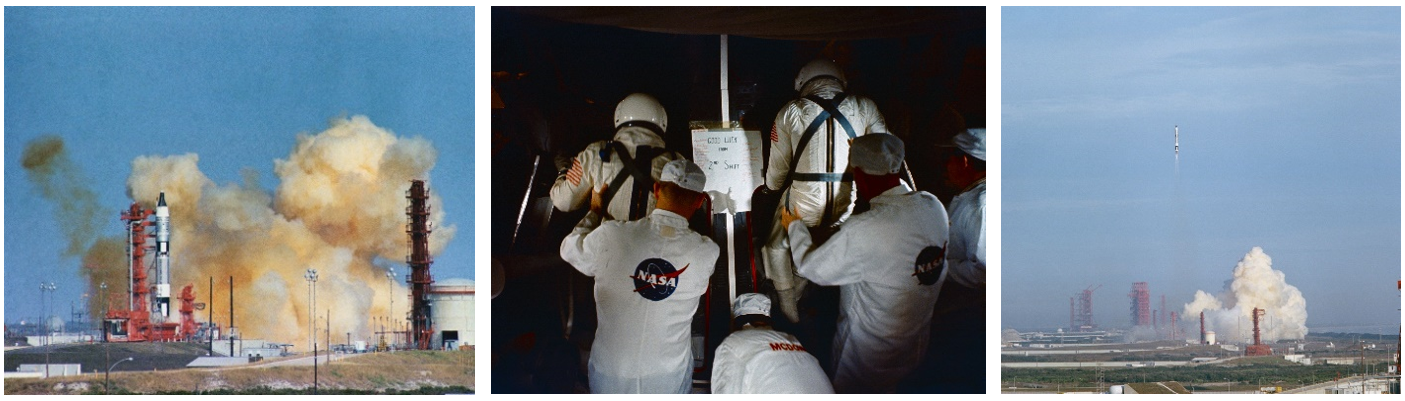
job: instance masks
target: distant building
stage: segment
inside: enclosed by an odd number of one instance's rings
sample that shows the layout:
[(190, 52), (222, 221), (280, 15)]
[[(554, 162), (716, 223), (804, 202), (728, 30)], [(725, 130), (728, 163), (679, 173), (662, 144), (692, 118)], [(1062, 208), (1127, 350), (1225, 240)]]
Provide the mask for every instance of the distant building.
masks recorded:
[(81, 364), (20, 364), (17, 368), (17, 372), (32, 372), (39, 373), (41, 377), (45, 377), (44, 373), (47, 368), (47, 377), (79, 375), (83, 373), (81, 368)]
[(267, 358), (283, 356), (287, 354), (286, 349), (290, 345), (254, 339), (235, 339), (233, 342), (233, 349), (231, 353), (231, 341), (227, 340), (215, 340), (213, 348), (215, 355), (242, 357), (258, 357)]

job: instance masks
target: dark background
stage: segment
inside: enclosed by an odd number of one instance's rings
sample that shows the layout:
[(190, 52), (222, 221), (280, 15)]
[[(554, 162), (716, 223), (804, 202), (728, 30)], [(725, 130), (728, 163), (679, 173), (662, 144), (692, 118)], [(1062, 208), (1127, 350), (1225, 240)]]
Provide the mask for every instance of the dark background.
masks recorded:
[[(670, 149), (691, 156), (689, 121), (720, 120), (720, 33), (728, 33), (728, 68), (732, 118), (747, 129), (767, 133), (781, 105), (797, 96), (792, 84), (801, 66), (817, 57), (835, 60), (845, 71), (848, 93), (873, 98), (891, 131), (907, 143), (907, 159), (919, 189), (934, 193), (946, 204), (960, 189), (944, 185), (943, 161), (952, 153), (951, 138), (963, 129), (985, 127), (985, 8), (892, 7), (888, 8), (530, 8), (494, 7), (492, 18), (492, 246), (495, 261), (505, 264), (507, 289), (493, 301), (494, 393), (582, 391), (584, 358), (575, 349), (589, 348), (594, 321), (590, 282), (558, 259), (559, 240), (579, 219), (581, 213), (561, 213), (540, 202), (556, 176), (555, 158), (573, 156), (588, 144), (613, 136), (612, 117), (617, 102), (632, 92), (655, 95), (670, 114), (665, 139)], [(938, 303), (928, 361), (903, 390), (915, 392), (984, 392), (984, 293), (947, 284)], [(826, 366), (832, 328), (778, 327), (797, 335)], [(832, 315), (834, 293), (816, 297), (813, 313)], [(705, 218), (695, 222), (701, 232), (709, 232)], [(569, 332), (561, 323), (574, 315)]]

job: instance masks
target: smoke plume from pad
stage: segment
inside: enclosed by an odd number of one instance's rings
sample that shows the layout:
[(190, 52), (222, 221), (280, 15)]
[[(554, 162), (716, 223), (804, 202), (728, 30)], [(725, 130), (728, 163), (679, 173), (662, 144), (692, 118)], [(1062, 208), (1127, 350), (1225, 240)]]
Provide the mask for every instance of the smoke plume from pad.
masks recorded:
[[(209, 276), (215, 279), (214, 321), (228, 325), (228, 278), (233, 275), (235, 290), (235, 324), (244, 338), (259, 338), (306, 347), (310, 302), (303, 274), (308, 267), (318, 269), (317, 304), (318, 338), (345, 338), (345, 332), (362, 338), (373, 333), (376, 316), (397, 324), (404, 323), (410, 304), (402, 273), (391, 283), (381, 265), (402, 265), (408, 252), (405, 208), (410, 179), (428, 179), (438, 154), (429, 141), (419, 137), (399, 137), (362, 116), (334, 119), (327, 130), (313, 135), (299, 134), (288, 158), (273, 161), (279, 186), (270, 194), (248, 173), (243, 184), (215, 184), (198, 168), (199, 155), (143, 156), (135, 158), (127, 184), (128, 196), (150, 209), (164, 190), (172, 215), (172, 285), (176, 288), (195, 283), (200, 303), (209, 298)], [(59, 137), (43, 137), (27, 145), (23, 165), (46, 198), (60, 204), (62, 213), (83, 221), (67, 226), (100, 227), (105, 219), (116, 220), (116, 206), (103, 214), (66, 155)], [(71, 247), (78, 243), (81, 252), (65, 249), (65, 254), (83, 254), (83, 275), (89, 279), (90, 293), (99, 294), (98, 283), (106, 281), (113, 308), (125, 305), (126, 278), (125, 233), (97, 238), (98, 229), (66, 231)], [(431, 254), (438, 255), (456, 232), (455, 226), (444, 226), (443, 200), (431, 191)], [(90, 300), (90, 311), (101, 313), (104, 302), (97, 297)], [(330, 310), (330, 324), (323, 323)]]
[(1235, 265), (1232, 279), (1225, 282), (1225, 288), (1219, 295), (1213, 296), (1204, 291), (1197, 291), (1193, 301), (1184, 306), (1182, 324), (1186, 327), (1198, 328), (1199, 313), (1204, 311), (1206, 330), (1215, 332), (1217, 338), (1223, 341), (1252, 342), (1252, 309), (1257, 308), (1264, 309), (1267, 313), (1260, 318), (1261, 337), (1263, 341), (1303, 339), (1307, 333), (1306, 321), (1307, 316), (1305, 299), (1296, 287), (1287, 283), (1283, 272), (1272, 268), (1271, 259), (1261, 248), (1255, 247)]

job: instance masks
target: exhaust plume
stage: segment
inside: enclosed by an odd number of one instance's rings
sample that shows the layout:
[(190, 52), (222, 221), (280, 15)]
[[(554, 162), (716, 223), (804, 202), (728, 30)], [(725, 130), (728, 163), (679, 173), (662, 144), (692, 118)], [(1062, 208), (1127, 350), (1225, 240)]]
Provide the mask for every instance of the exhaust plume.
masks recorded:
[[(125, 308), (127, 289), (125, 258), (125, 245), (122, 235), (99, 238), (99, 234), (105, 226), (104, 219), (110, 217), (98, 203), (96, 193), (88, 187), (87, 179), (69, 157), (63, 139), (55, 135), (44, 135), (27, 143), (22, 153), (21, 164), (28, 178), (39, 190), (40, 196), (56, 205), (54, 216), (66, 242), (65, 247), (61, 252), (62, 257), (80, 256), (83, 268), (79, 271), (88, 279), (90, 296), (86, 306), (90, 316), (102, 316), (106, 306)], [(99, 285), (105, 282), (108, 286), (105, 299)]]
[(1184, 306), (1182, 322), (1196, 328), (1194, 335), (1198, 337), (1199, 312), (1205, 311), (1206, 330), (1215, 332), (1218, 339), (1235, 342), (1252, 342), (1252, 309), (1257, 308), (1266, 310), (1266, 315), (1260, 319), (1261, 338), (1267, 342), (1286, 339), (1303, 339), (1307, 333), (1306, 321), (1307, 316), (1305, 299), (1296, 287), (1287, 283), (1283, 272), (1272, 268), (1271, 259), (1261, 248), (1255, 247), (1235, 266), (1232, 279), (1225, 282), (1224, 290), (1218, 295), (1212, 295), (1204, 291), (1197, 291), (1193, 300)]
[[(366, 116), (333, 119), (328, 130), (315, 134), (299, 134), (288, 158), (273, 161), (279, 184), (271, 194), (258, 186), (256, 177), (244, 171), (244, 184), (216, 184), (198, 169), (199, 155), (141, 156), (133, 160), (126, 191), (131, 198), (151, 209), (163, 190), (172, 215), (172, 287), (195, 284), (201, 301), (208, 297), (208, 276), (216, 279), (213, 319), (224, 326), (229, 321), (227, 281), (233, 275), (235, 290), (235, 323), (242, 337), (290, 343), (299, 349), (308, 345), (309, 313), (316, 315), (319, 338), (345, 339), (345, 332), (362, 339), (373, 334), (375, 317), (388, 317), (397, 324), (405, 320), (410, 304), (402, 276), (389, 281), (380, 265), (401, 265), (409, 250), (405, 232), (405, 194), (412, 178), (426, 179), (438, 156), (432, 145), (422, 137), (403, 138), (373, 124)], [(455, 234), (455, 226), (440, 226), (444, 217), (441, 198), (431, 194), (431, 219), (436, 228), (430, 238), (432, 254), (438, 254)], [(316, 311), (309, 312), (310, 301), (304, 271), (310, 267), (318, 270)], [(396, 297), (395, 310), (390, 310), (391, 296)], [(330, 324), (323, 322), (330, 311)]]
[(41, 196), (57, 205), (55, 218), (67, 241), (63, 256), (77, 256), (82, 254), (97, 237), (102, 220), (102, 210), (97, 201), (96, 193), (86, 187), (86, 179), (68, 157), (63, 139), (55, 135), (44, 135), (29, 142), (22, 151), (21, 164), (31, 182), (37, 185)]

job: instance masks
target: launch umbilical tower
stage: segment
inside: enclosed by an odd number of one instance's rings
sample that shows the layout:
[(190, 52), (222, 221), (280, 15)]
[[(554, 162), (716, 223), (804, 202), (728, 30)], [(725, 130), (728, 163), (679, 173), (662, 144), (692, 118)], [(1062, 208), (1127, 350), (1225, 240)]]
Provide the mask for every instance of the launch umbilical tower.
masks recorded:
[(1131, 321), (1133, 326), (1151, 326), (1153, 321), (1150, 304), (1150, 294), (1147, 282), (1134, 282), (1133, 289), (1129, 296), (1132, 300), (1131, 313)]
[(406, 259), (412, 274), (408, 281), (411, 287), (412, 300), (410, 341), (416, 349), (429, 350), (433, 332), (433, 323), (430, 318), (431, 314), (428, 296), (433, 280), (429, 270), (432, 263), (428, 241), (431, 230), (429, 220), (430, 209), (427, 204), (429, 193), (423, 180), (412, 180), (410, 190), (406, 193), (411, 205), (407, 207), (409, 243), (410, 252)]
[(1267, 345), (1261, 343), (1260, 328), (1260, 321), (1259, 317), (1265, 315), (1266, 311), (1259, 308), (1254, 308), (1252, 312), (1253, 334), (1253, 344), (1247, 347), (1246, 352), (1246, 356), (1263, 356), (1272, 355), (1271, 348)]
[[(119, 342), (166, 341), (178, 340), (179, 323), (165, 321), (165, 316), (159, 306), (152, 304), (157, 300), (149, 297), (154, 287), (148, 285), (146, 255), (148, 250), (147, 239), (151, 235), (146, 232), (147, 228), (158, 224), (147, 219), (155, 213), (151, 210), (143, 208), (137, 203), (133, 203), (128, 209), (121, 212), (120, 217), (127, 229), (129, 265), (129, 301), (125, 308), (119, 307), (109, 310), (104, 320), (107, 341)], [(168, 237), (158, 237), (158, 241), (164, 242)], [(158, 274), (167, 273), (158, 270)], [(153, 322), (153, 317), (160, 321)]]
[(1205, 326), (1205, 322), (1204, 313), (1202, 310), (1199, 314), (1200, 326), (1200, 332), (1199, 343), (1203, 345), (1207, 344), (1207, 332)]
[(1071, 314), (1071, 331), (1078, 332), (1089, 332), (1098, 329), (1093, 318), (1093, 307), (1092, 296), (1094, 291), (1102, 286), (1100, 285), (1088, 287), (1076, 296), (1076, 302), (1071, 302), (1072, 313)]

